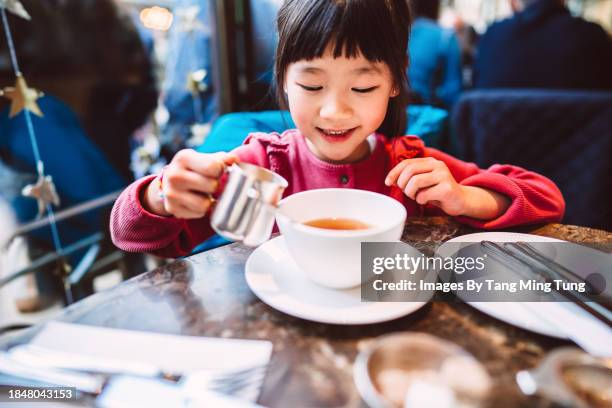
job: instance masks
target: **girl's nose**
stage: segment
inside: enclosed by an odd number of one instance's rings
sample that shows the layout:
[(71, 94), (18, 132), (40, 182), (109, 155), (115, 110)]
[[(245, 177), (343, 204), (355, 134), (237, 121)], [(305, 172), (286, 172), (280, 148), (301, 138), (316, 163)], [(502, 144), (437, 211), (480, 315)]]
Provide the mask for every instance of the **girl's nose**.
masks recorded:
[(331, 96), (326, 99), (323, 105), (320, 110), (320, 117), (327, 119), (347, 119), (351, 117), (352, 113), (352, 109), (349, 104), (344, 101), (341, 97), (335, 96)]

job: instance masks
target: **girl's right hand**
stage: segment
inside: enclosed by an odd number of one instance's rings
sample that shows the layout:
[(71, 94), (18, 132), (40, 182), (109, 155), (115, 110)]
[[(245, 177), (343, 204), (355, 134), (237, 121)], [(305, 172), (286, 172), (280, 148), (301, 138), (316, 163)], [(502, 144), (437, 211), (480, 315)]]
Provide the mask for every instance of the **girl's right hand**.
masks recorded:
[(160, 177), (155, 178), (148, 186), (141, 201), (147, 210), (161, 216), (172, 216), (184, 219), (202, 218), (212, 205), (211, 194), (215, 193), (219, 185), (219, 181), (224, 172), (226, 166), (239, 161), (237, 156), (223, 152), (212, 154), (199, 153), (191, 149), (185, 149), (176, 153), (173, 159), (165, 168), (163, 172), (163, 180), (160, 186)]

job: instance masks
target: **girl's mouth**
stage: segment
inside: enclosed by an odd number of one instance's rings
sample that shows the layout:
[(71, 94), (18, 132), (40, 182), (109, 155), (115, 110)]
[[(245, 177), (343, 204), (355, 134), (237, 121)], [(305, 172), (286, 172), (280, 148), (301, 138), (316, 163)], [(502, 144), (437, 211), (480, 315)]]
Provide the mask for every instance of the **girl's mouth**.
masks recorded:
[(351, 137), (351, 136), (357, 128), (343, 129), (323, 129), (318, 127), (316, 128), (323, 137), (327, 141), (335, 143), (336, 142), (341, 142), (346, 140)]

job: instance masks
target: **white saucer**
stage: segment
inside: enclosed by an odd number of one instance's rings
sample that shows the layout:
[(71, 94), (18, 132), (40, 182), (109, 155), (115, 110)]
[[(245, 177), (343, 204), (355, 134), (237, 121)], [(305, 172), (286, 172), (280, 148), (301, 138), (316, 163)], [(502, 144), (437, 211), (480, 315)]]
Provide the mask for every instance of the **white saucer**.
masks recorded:
[[(472, 302), (468, 301), (467, 303), (479, 310), (498, 319), (527, 330), (557, 338), (566, 339), (568, 338), (566, 334), (556, 326), (534, 313), (534, 308), (537, 308), (539, 302)], [(485, 240), (496, 242), (515, 242), (519, 241), (528, 242), (566, 242), (557, 239), (535, 235), (506, 232), (485, 232), (465, 235), (454, 238), (448, 241), (439, 247), (437, 251), (438, 255), (443, 256), (451, 256), (453, 251), (449, 249), (450, 244), (462, 242), (479, 242)]]
[(427, 302), (361, 302), (361, 291), (360, 287), (344, 290), (329, 289), (316, 284), (307, 278), (294, 262), (288, 253), (283, 236), (279, 236), (265, 243), (256, 249), (248, 258), (245, 268), (245, 277), (249, 287), (261, 301), (278, 310), (290, 315), (315, 322), (348, 325), (377, 323), (392, 320), (409, 314), (421, 308)]

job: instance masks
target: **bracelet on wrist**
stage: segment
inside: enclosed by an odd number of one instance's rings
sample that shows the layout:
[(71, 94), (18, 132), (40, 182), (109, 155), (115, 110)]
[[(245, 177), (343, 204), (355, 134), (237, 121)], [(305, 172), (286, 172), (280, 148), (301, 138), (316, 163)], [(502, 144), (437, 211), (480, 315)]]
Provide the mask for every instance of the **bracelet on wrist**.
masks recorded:
[(163, 184), (164, 172), (167, 167), (168, 166), (164, 166), (161, 171), (157, 178), (158, 180), (158, 196), (161, 201), (163, 201), (165, 199), (165, 195), (163, 189)]

